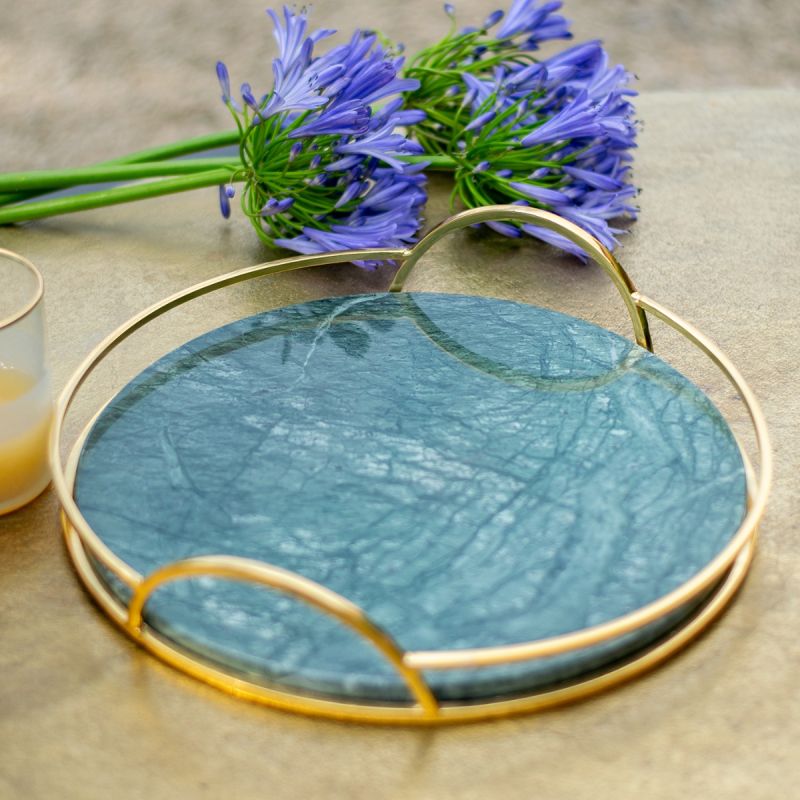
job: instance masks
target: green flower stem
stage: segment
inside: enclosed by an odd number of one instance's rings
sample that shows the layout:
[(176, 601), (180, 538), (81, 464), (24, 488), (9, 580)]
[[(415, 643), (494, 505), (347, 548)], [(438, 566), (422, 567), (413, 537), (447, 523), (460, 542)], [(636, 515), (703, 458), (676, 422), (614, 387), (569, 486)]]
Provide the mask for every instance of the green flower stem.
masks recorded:
[(21, 204), (0, 209), (0, 225), (36, 219), (138, 200), (210, 186), (217, 186), (229, 181), (231, 173), (230, 169), (207, 169), (200, 173), (119, 187), (68, 197)]
[(440, 171), (453, 172), (458, 166), (458, 162), (454, 157), (446, 155), (424, 154), (409, 156), (404, 155), (400, 157), (402, 161), (411, 164), (425, 163), (429, 165), (428, 169), (434, 171)]
[(45, 189), (52, 190), (81, 185), (111, 181), (126, 181), (154, 177), (192, 174), (208, 170), (229, 167), (229, 173), (233, 173), (240, 165), (227, 159), (196, 159), (157, 161), (109, 166), (54, 170), (49, 170), (21, 173), (11, 173), (0, 175), (0, 191), (23, 191), (31, 189)]
[(37, 190), (33, 191), (29, 191), (9, 193), (0, 193), (0, 206), (19, 202), (47, 193), (47, 190)]
[[(211, 170), (227, 170), (227, 176), (217, 183), (225, 183), (241, 165), (227, 157), (155, 161), (127, 164), (109, 163), (92, 167), (57, 170), (37, 171), (0, 175), (0, 190), (11, 191), (17, 194), (0, 195), (0, 205), (26, 199), (33, 195), (86, 184), (114, 181), (126, 181), (152, 177), (198, 174)], [(431, 171), (454, 171), (458, 165), (455, 159), (445, 155), (419, 155), (402, 157), (409, 163), (427, 163)], [(2, 201), (4, 197), (15, 197), (15, 200)]]
[[(164, 160), (216, 148), (238, 144), (239, 138), (239, 131), (224, 131), (151, 148), (135, 152), (119, 158), (103, 162), (95, 166), (100, 167)], [(27, 191), (0, 194), (0, 206), (28, 199), (49, 192), (51, 187)], [(67, 188), (63, 186), (58, 188)]]
[[(89, 167), (12, 173), (0, 176), (0, 225), (31, 220), (123, 203), (209, 186), (218, 186), (231, 180), (234, 173), (243, 166), (229, 157), (172, 160), (177, 156), (238, 143), (239, 132), (231, 131), (197, 138), (133, 153), (116, 160)], [(136, 180), (155, 177), (163, 179), (80, 194), (74, 196), (10, 205), (51, 191), (94, 183)], [(446, 155), (424, 154), (403, 157), (404, 161), (413, 164), (426, 163), (429, 170), (453, 172), (458, 166), (458, 160)]]

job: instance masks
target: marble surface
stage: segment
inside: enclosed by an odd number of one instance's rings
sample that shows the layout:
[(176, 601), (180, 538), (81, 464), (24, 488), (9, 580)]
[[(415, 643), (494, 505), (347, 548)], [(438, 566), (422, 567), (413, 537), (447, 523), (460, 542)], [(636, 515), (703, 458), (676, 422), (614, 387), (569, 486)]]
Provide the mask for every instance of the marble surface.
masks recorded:
[[(51, 491), (23, 511), (0, 519), (0, 793), (3, 800), (131, 800), (305, 798), (391, 800), (531, 800), (671, 800), (682, 797), (722, 800), (793, 798), (800, 783), (797, 744), (800, 734), (800, 515), (800, 380), (796, 350), (786, 332), (800, 296), (800, 235), (795, 213), (800, 204), (800, 94), (789, 91), (643, 93), (638, 102), (644, 126), (635, 165), (643, 214), (618, 255), (640, 288), (700, 327), (730, 354), (761, 401), (774, 439), (776, 479), (751, 573), (733, 604), (708, 633), (677, 657), (642, 678), (582, 703), (517, 719), (430, 731), (339, 724), (284, 714), (234, 699), (168, 668), (128, 641), (90, 602), (70, 567), (59, 533), (57, 504)], [(85, 355), (104, 335), (151, 303), (200, 280), (269, 258), (244, 220), (217, 220), (215, 192), (199, 192), (0, 231), (0, 244), (30, 257), (45, 273), (50, 361), (55, 388), (60, 388)], [(630, 336), (630, 326), (614, 289), (599, 268), (583, 268), (538, 246), (466, 231), (434, 248), (415, 271), (408, 289), (498, 296), (564, 311)], [(368, 274), (344, 266), (280, 275), (236, 290), (129, 341), (105, 371), (83, 388), (68, 441), (112, 393), (159, 356), (211, 327), (268, 309), (333, 295), (383, 291), (392, 279), (389, 270)], [(655, 350), (709, 393), (739, 434), (748, 429), (741, 404), (713, 366), (654, 321)], [(79, 162), (85, 129), (61, 125), (55, 114), (49, 164)], [(430, 224), (446, 216), (449, 185), (434, 180), (427, 215)], [(163, 137), (142, 126), (134, 141), (156, 145)], [(14, 107), (31, 110), (27, 94)], [(124, 111), (134, 125), (138, 107)], [(108, 139), (109, 157), (121, 149)]]
[[(77, 469), (76, 498), (87, 520), (111, 549), (143, 575), (180, 558), (217, 553), (254, 558), (303, 574), (357, 603), (407, 650), (428, 650), (501, 645), (565, 634), (621, 616), (663, 596), (700, 570), (728, 542), (743, 518), (746, 494), (743, 463), (731, 431), (705, 395), (662, 360), (615, 333), (551, 310), (489, 298), (423, 293), (383, 293), (325, 299), (253, 316), (209, 332), (164, 357), (129, 383), (105, 409), (88, 437)], [(391, 667), (348, 629), (286, 596), (221, 579), (199, 578), (160, 589), (147, 606), (147, 620), (172, 638), (235, 668), (290, 686), (341, 696), (406, 699), (405, 687)], [(640, 648), (673, 623), (672, 617), (615, 643), (533, 663), (427, 675), (437, 695), (450, 700), (494, 696), (554, 683)]]

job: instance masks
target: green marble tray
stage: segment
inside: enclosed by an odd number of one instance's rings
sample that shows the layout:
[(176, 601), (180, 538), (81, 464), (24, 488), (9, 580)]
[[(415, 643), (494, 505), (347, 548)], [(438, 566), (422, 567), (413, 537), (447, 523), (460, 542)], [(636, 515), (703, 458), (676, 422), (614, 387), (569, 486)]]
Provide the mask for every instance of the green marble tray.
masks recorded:
[[(208, 333), (156, 362), (118, 394), (95, 422), (79, 460), (75, 496), (86, 518), (108, 547), (143, 575), (181, 558), (221, 553), (256, 559), (299, 573), (354, 601), (407, 651), (495, 646), (571, 633), (628, 614), (677, 588), (723, 550), (745, 516), (746, 488), (742, 458), (727, 424), (702, 392), (655, 355), (600, 327), (541, 308), (482, 297), (400, 293), (330, 299), (259, 314)], [(145, 621), (185, 647), (239, 670), (288, 687), (342, 697), (403, 701), (408, 693), (400, 677), (350, 631), (285, 596), (222, 579), (208, 578), (171, 585), (152, 597)], [(662, 635), (694, 608), (692, 604), (623, 639), (538, 662), (430, 674), (429, 684), (440, 699), (477, 699), (539, 689), (620, 659)]]
[[(185, 672), (234, 694), (294, 711), (368, 721), (430, 724), (501, 716), (582, 697), (653, 667), (699, 633), (731, 599), (748, 568), (772, 473), (769, 441), (758, 403), (730, 360), (698, 330), (637, 290), (614, 258), (585, 232), (547, 211), (499, 206), (462, 212), (435, 229), (410, 250), (373, 250), (290, 258), (229, 273), (178, 293), (142, 312), (98, 344), (68, 383), (57, 404), (50, 456), (69, 552), (84, 583), (106, 612), (145, 648)], [(484, 297), (403, 292), (403, 283), (422, 254), (449, 231), (478, 222), (509, 218), (543, 225), (581, 245), (612, 279), (632, 319), (635, 343), (587, 322), (534, 306)], [(59, 449), (66, 415), (81, 384), (108, 352), (149, 321), (204, 293), (262, 275), (363, 257), (400, 263), (390, 292), (320, 300), (257, 314), (204, 334), (160, 359), (123, 388), (94, 419), (62, 468)], [(760, 459), (758, 474), (751, 469), (723, 417), (701, 390), (652, 353), (647, 312), (672, 326), (712, 359), (740, 394), (753, 422)]]

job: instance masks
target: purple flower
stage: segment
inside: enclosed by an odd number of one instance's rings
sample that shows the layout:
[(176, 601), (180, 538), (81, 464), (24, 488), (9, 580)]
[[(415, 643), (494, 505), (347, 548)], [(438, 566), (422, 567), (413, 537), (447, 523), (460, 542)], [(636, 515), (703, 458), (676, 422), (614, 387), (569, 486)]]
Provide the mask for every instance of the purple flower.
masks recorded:
[(603, 131), (587, 93), (583, 91), (554, 115), (521, 140), (521, 145), (526, 148), (537, 144), (548, 143), (571, 139), (596, 136)]
[[(572, 87), (588, 89), (587, 84), (602, 66), (603, 62), (607, 57), (599, 40), (591, 40), (566, 49), (541, 62), (547, 74), (547, 78), (551, 84), (560, 85), (568, 82)], [(589, 92), (590, 96), (594, 97), (599, 95)]]
[(498, 9), (491, 13), (483, 23), (483, 29), (487, 30), (491, 28), (495, 25), (502, 19), (504, 15), (503, 11)]
[[(276, 245), (305, 254), (311, 254), (338, 250), (383, 247), (404, 247), (414, 242), (420, 225), (419, 214), (426, 197), (423, 187), (425, 177), (414, 173), (402, 173), (390, 168), (379, 168), (374, 171), (373, 181), (359, 202), (358, 207), (326, 230), (321, 228), (304, 227), (300, 235), (290, 238), (281, 238), (274, 240)], [(379, 263), (368, 260), (353, 262), (364, 268), (373, 270)]]
[(569, 202), (569, 198), (562, 192), (533, 183), (512, 182), (508, 185), (516, 191), (542, 203), (547, 204), (561, 204)]
[[(296, 61), (287, 68), (281, 59), (277, 58), (273, 62), (274, 88), (267, 104), (260, 115), (265, 118), (284, 111), (293, 110), (297, 111), (310, 110), (320, 107), (326, 103), (326, 98), (322, 95), (321, 90), (324, 86), (320, 84), (319, 75), (309, 69), (310, 58), (300, 61)], [(310, 54), (310, 40), (307, 38), (308, 49)]]
[(583, 249), (562, 235), (543, 227), (530, 224), (524, 224), (521, 226), (523, 231), (533, 237), (562, 250), (574, 256), (584, 263), (588, 260), (587, 256)]
[(220, 212), (225, 219), (229, 218), (231, 213), (231, 207), (228, 194), (225, 186), (219, 186), (219, 198)]
[[(307, 25), (306, 13), (302, 11), (298, 14), (294, 13), (288, 7), (284, 6), (283, 11), (285, 25), (281, 25), (281, 21), (276, 12), (270, 9), (266, 12), (273, 22), (275, 39), (277, 43), (281, 59), (284, 64), (290, 66), (300, 58), (307, 41), (306, 33)], [(316, 37), (321, 39), (321, 34)]]
[(619, 231), (608, 226), (606, 222), (588, 209), (584, 209), (579, 206), (569, 205), (558, 207), (557, 213), (578, 225), (600, 241), (611, 250), (618, 243), (613, 234)]
[(223, 103), (227, 104), (231, 102), (230, 83), (229, 73), (226, 66), (223, 61), (218, 61), (216, 65), (216, 72), (220, 86), (222, 90), (222, 97)]
[(577, 168), (567, 165), (562, 168), (567, 174), (593, 188), (614, 192), (622, 188), (623, 183), (614, 177), (590, 170)]
[[(486, 18), (483, 28), (469, 26), (416, 55), (406, 73), (421, 80), (421, 88), (412, 95), (412, 104), (431, 113), (417, 124), (417, 133), (429, 152), (456, 156), (455, 192), (469, 208), (491, 203), (521, 203), (549, 209), (579, 223), (609, 247), (614, 247), (619, 230), (610, 222), (618, 216), (636, 217), (635, 188), (631, 185), (630, 163), (637, 133), (628, 74), (621, 66), (611, 67), (600, 41), (588, 41), (562, 50), (546, 59), (536, 60), (526, 53), (548, 39), (571, 38), (568, 21), (558, 13), (563, 4), (557, 0), (512, 0), (504, 17), (499, 11)], [(511, 237), (523, 231), (577, 254), (581, 251), (564, 238), (535, 226), (501, 223), (491, 227)]]
[(505, 87), (507, 91), (524, 93), (526, 94), (539, 88), (543, 80), (548, 74), (545, 64), (538, 62), (529, 65), (517, 68), (512, 68), (505, 81)]
[[(264, 241), (303, 253), (370, 247), (404, 246), (415, 240), (426, 195), (420, 165), (411, 167), (400, 156), (422, 153), (421, 146), (409, 140), (398, 128), (425, 119), (424, 111), (403, 108), (404, 93), (417, 88), (420, 81), (399, 75), (404, 60), (384, 50), (376, 35), (356, 31), (349, 41), (315, 57), (315, 44), (331, 32), (308, 32), (306, 17), (284, 8), (282, 18), (270, 11), (280, 55), (273, 61), (274, 88), (258, 101), (248, 83), (241, 88), (246, 107), (236, 118), (244, 137), (241, 150), (247, 181), (241, 206)], [(219, 195), (223, 213), (230, 212), (227, 196)], [(262, 124), (269, 124), (269, 135), (263, 134)], [(371, 268), (376, 265), (368, 261), (360, 265)]]
[(345, 68), (342, 87), (336, 87), (336, 92), (340, 91), (343, 86), (347, 85), (355, 69), (366, 59), (377, 59), (382, 62), (388, 59), (383, 52), (376, 48), (377, 38), (374, 34), (367, 34), (361, 31), (356, 30), (348, 43), (336, 47), (319, 57), (314, 62), (317, 69), (322, 70), (331, 65), (340, 64)]
[[(393, 114), (396, 126), (410, 127), (423, 121), (427, 116), (425, 112), (418, 109), (400, 109)], [(402, 98), (399, 98), (397, 102), (402, 103)], [(384, 114), (383, 110), (379, 113)], [(377, 119), (377, 116), (372, 119)]]
[[(462, 195), (469, 206), (480, 196), (486, 202), (526, 203), (528, 199), (569, 219), (589, 231), (611, 250), (617, 243), (618, 230), (609, 223), (618, 216), (636, 217), (637, 210), (631, 201), (637, 191), (630, 183), (630, 162), (637, 131), (630, 96), (636, 93), (627, 86), (631, 76), (621, 66), (609, 67), (607, 55), (598, 41), (590, 41), (567, 49), (541, 62), (500, 65), (490, 72), (463, 73), (464, 101), (470, 104), (476, 116), (462, 127), (465, 135), (464, 160), (475, 165), (461, 180), (471, 179), (480, 191), (465, 190)], [(569, 241), (538, 226), (502, 225), (493, 228), (506, 235), (518, 235), (520, 230), (577, 255), (580, 251)], [(530, 151), (531, 168), (526, 170), (522, 154)], [(493, 119), (500, 119), (493, 127), (486, 126)]]
[[(419, 81), (412, 79), (405, 79), (398, 77), (398, 72), (403, 62), (402, 58), (394, 61), (386, 60), (382, 51), (378, 48), (371, 58), (363, 58), (361, 62), (349, 70), (337, 94), (337, 102), (344, 102), (357, 98), (364, 104), (369, 105), (381, 99), (407, 91), (412, 91), (419, 87)], [(374, 41), (375, 37), (368, 37), (369, 41)]]
[(527, 49), (537, 49), (539, 42), (551, 39), (562, 38), (572, 38), (569, 29), (569, 21), (553, 13), (561, 8), (562, 2), (547, 2), (540, 6), (536, 4), (538, 0), (514, 0), (502, 25), (494, 35), (499, 39), (509, 39), (522, 35), (528, 36), (523, 47)]
[(371, 156), (401, 171), (405, 169), (408, 165), (396, 157), (405, 154), (419, 154), (423, 152), (423, 148), (416, 143), (410, 141), (401, 134), (392, 132), (396, 125), (396, 119), (389, 118), (378, 127), (374, 127), (363, 135), (343, 144), (336, 145), (334, 149), (336, 153), (347, 155), (354, 155)]
[(250, 84), (246, 82), (241, 85), (240, 90), (243, 99), (246, 105), (247, 105), (256, 112), (258, 112), (258, 104), (254, 95)]
[(498, 86), (494, 83), (479, 79), (469, 73), (462, 73), (462, 79), (467, 87), (467, 91), (462, 102), (462, 106), (470, 105), (475, 109), (481, 108), (498, 90)]
[(281, 214), (288, 210), (295, 202), (294, 198), (289, 197), (278, 200), (274, 198), (269, 198), (267, 202), (260, 211), (260, 215), (263, 217)]
[(504, 236), (511, 238), (519, 238), (521, 235), (519, 228), (511, 224), (500, 221), (493, 220), (485, 223), (487, 227)]
[(319, 114), (309, 118), (309, 121), (294, 130), (288, 135), (292, 138), (311, 137), (324, 134), (351, 135), (358, 135), (363, 134), (369, 129), (370, 109), (357, 99), (353, 99), (336, 106), (329, 106), (323, 109)]
[(490, 122), (497, 116), (497, 112), (494, 110), (490, 110), (477, 116), (466, 126), (464, 130), (469, 131), (482, 128)]

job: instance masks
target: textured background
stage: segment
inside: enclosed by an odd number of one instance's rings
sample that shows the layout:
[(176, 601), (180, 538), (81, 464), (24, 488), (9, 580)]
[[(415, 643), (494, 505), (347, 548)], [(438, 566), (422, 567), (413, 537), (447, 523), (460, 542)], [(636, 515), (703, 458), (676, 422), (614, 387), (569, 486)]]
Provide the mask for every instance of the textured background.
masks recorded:
[[(71, 571), (58, 536), (57, 505), (51, 492), (0, 523), (0, 799), (283, 798), (628, 800), (690, 798), (770, 800), (797, 797), (800, 696), (798, 684), (800, 605), (800, 458), (797, 347), (785, 329), (800, 296), (798, 209), (800, 205), (800, 92), (763, 87), (797, 85), (797, 3), (602, 3), (571, 1), (578, 36), (603, 35), (615, 57), (639, 72), (643, 94), (638, 104), (645, 125), (636, 162), (643, 212), (620, 257), (641, 288), (699, 325), (724, 346), (762, 399), (775, 441), (778, 474), (753, 571), (734, 605), (701, 641), (648, 677), (593, 700), (553, 712), (504, 722), (429, 732), (374, 729), (292, 717), (231, 699), (158, 664), (123, 638), (90, 604)], [(79, 163), (226, 125), (212, 69), (217, 56), (227, 58), (237, 81), (265, 74), (272, 47), (261, 3), (2, 2), (0, 34), (0, 168)], [(198, 280), (263, 259), (265, 253), (243, 220), (221, 221), (212, 192), (200, 192), (0, 230), (0, 244), (27, 254), (45, 271), (51, 366), (58, 388), (99, 338), (143, 307)], [(408, 288), (486, 293), (551, 306), (627, 333), (619, 303), (602, 274), (528, 244), (465, 233), (434, 249)], [(195, 330), (195, 323), (335, 293), (381, 290), (389, 276), (342, 267), (283, 276), (238, 290), (224, 303), (201, 302), (200, 313), (180, 314), (141, 338), (108, 367), (112, 384)], [(395, 32), (410, 45), (434, 38), (442, 23), (438, 3), (360, 1), (339, 9), (334, 1), (316, 4), (319, 25), (363, 20)], [(656, 346), (689, 371), (733, 419), (742, 420), (741, 404), (702, 361), (694, 359), (658, 324)], [(445, 214), (445, 186), (435, 180), (428, 214), (434, 220)], [(85, 389), (89, 406), (108, 397), (102, 378)]]
[[(0, 169), (71, 165), (119, 155), (143, 147), (229, 127), (230, 119), (219, 100), (214, 64), (220, 58), (228, 62), (235, 87), (246, 80), (265, 91), (271, 78), (269, 59), (275, 54), (269, 22), (263, 12), (268, 0), (178, 0), (125, 3), (114, 0), (80, 0), (62, 4), (46, 0), (0, 0)], [(790, 0), (567, 0), (565, 15), (574, 21), (575, 41), (598, 37), (605, 41), (611, 57), (638, 75), (640, 90), (800, 86), (800, 3)], [(440, 0), (317, 0), (310, 9), (313, 24), (348, 32), (358, 25), (376, 27), (413, 50), (442, 36), (448, 25)], [(460, 24), (479, 23), (499, 0), (462, 0), (456, 3)]]

